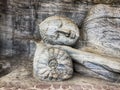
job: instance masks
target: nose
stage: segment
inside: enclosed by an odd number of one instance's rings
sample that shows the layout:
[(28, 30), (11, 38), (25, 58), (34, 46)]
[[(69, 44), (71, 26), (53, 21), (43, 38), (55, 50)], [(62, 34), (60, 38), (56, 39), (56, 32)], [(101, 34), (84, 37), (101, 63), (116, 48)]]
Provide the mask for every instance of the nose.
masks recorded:
[(57, 32), (62, 34), (66, 36), (67, 37), (72, 38), (70, 39), (75, 39), (76, 37), (76, 33), (72, 30), (64, 29), (60, 29), (62, 30), (58, 30)]
[(64, 34), (66, 37), (70, 37), (71, 33), (71, 30), (63, 29), (59, 30), (56, 32)]

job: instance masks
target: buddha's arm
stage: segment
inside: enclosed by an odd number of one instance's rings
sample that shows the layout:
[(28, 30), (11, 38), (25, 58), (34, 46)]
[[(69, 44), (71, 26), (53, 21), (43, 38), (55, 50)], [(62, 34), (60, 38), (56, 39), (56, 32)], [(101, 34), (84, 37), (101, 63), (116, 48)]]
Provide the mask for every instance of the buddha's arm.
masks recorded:
[(97, 65), (98, 64), (88, 63), (88, 65), (86, 67), (78, 63), (75, 63), (74, 61), (74, 70), (81, 75), (92, 77), (104, 79), (112, 82), (120, 82), (120, 74), (118, 73), (112, 72), (106, 69), (101, 66)]
[(63, 46), (57, 45), (53, 47), (56, 47), (60, 48), (64, 50), (72, 57), (74, 61), (81, 64), (85, 66), (89, 64), (87, 63), (93, 63), (101, 66), (104, 67), (104, 68), (110, 70), (108, 71), (112, 71), (120, 73), (120, 59), (117, 59), (105, 57), (95, 54), (88, 52), (78, 50), (67, 46)]

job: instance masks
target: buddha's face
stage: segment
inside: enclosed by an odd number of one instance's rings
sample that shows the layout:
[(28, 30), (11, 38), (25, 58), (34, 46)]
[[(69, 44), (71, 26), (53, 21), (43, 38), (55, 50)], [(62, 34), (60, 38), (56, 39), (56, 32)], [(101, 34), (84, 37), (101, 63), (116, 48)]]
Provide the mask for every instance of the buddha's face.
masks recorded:
[(42, 38), (45, 43), (53, 44), (64, 45), (71, 45), (76, 44), (74, 43), (78, 40), (79, 36), (79, 30), (78, 28), (70, 19), (62, 17), (57, 16), (53, 16), (51, 17), (50, 17), (46, 19), (39, 25), (41, 38)]

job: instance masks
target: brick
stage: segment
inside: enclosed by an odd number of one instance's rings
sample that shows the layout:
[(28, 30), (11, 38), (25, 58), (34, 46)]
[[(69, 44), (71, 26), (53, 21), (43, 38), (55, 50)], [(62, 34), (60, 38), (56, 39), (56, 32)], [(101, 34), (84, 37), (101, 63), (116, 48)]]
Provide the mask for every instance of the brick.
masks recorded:
[(60, 84), (53, 84), (53, 88), (55, 89), (59, 89), (60, 88)]
[(103, 89), (107, 90), (105, 89), (108, 89), (108, 87), (109, 86), (105, 85), (104, 84)]
[(14, 89), (7, 88), (3, 88), (6, 90), (12, 90)]
[(72, 88), (75, 90), (82, 90), (84, 89), (80, 86), (82, 85), (72, 85)]
[(48, 88), (52, 85), (48, 84), (40, 84), (35, 86), (37, 87), (35, 88), (46, 89)]
[(98, 90), (102, 90), (102, 87), (99, 85), (94, 85), (94, 88)]
[(64, 89), (68, 89), (69, 87), (69, 85), (62, 85), (63, 90)]
[(92, 89), (92, 85), (82, 85), (83, 89), (84, 88)]

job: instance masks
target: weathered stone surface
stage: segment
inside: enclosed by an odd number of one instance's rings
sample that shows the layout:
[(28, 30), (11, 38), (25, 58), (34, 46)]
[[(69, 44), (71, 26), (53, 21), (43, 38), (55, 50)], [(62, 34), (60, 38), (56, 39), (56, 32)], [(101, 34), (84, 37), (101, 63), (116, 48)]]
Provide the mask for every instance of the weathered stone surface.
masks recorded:
[(28, 58), (33, 56), (34, 52), (34, 45), (35, 44), (31, 43), (30, 38), (36, 37), (34, 38), (38, 39), (39, 38), (38, 25), (38, 23), (42, 22), (44, 19), (50, 16), (57, 15), (68, 17), (71, 19), (81, 28), (81, 25), (84, 20), (89, 9), (92, 6), (96, 3), (102, 3), (115, 4), (116, 7), (119, 7), (119, 0), (25, 0), (27, 1), (21, 0), (0, 0), (0, 48), (0, 55), (7, 56), (23, 56)]
[(0, 3), (0, 43), (0, 55), (5, 56), (14, 56), (21, 57), (30, 58), (33, 56), (35, 48), (34, 44), (31, 41), (31, 39), (38, 39), (40, 38), (39, 33), (39, 29), (38, 24), (40, 23), (46, 18), (50, 16), (57, 15), (68, 17), (74, 21), (77, 25), (81, 26), (82, 23), (84, 19), (88, 9), (92, 6), (91, 5), (83, 4), (79, 1), (73, 3), (69, 3), (62, 0), (1, 0)]
[(117, 4), (118, 3), (119, 5), (120, 1), (118, 0), (89, 0), (85, 1), (87, 0), (81, 0), (84, 1), (88, 2), (91, 3), (89, 2), (93, 3), (97, 3), (110, 4)]
[(41, 37), (45, 44), (46, 43), (51, 44), (55, 45), (53, 44), (64, 45), (74, 45), (78, 39), (79, 37), (79, 30), (76, 24), (68, 18), (63, 17), (59, 16), (54, 16), (50, 17), (46, 19), (41, 23), (40, 24), (39, 26), (40, 32)]
[[(39, 81), (34, 78), (33, 79), (32, 72), (32, 66), (33, 62), (31, 60), (27, 60), (23, 59), (23, 63), (19, 63), (12, 65), (14, 64), (10, 65), (13, 67), (15, 66), (14, 70), (10, 73), (9, 74), (4, 76), (0, 78), (0, 90), (5, 90), (9, 89), (13, 90), (17, 89), (16, 90), (20, 89), (21, 90), (32, 90), (30, 89), (43, 90), (49, 89), (52, 90), (71, 90), (69, 89), (74, 90), (76, 90), (80, 88), (84, 90), (84, 89), (86, 90), (90, 89), (88, 90), (108, 90), (106, 89), (115, 90), (119, 90), (120, 86), (120, 84), (118, 83), (113, 83), (98, 79), (89, 77), (85, 77), (81, 74), (74, 73), (74, 77), (68, 80), (60, 82), (53, 82)], [(16, 61), (18, 58), (12, 58), (13, 61)], [(10, 58), (7, 59), (10, 60)], [(15, 63), (17, 62), (13, 62)], [(18, 66), (19, 64), (19, 68)], [(16, 60), (13, 60), (14, 59)]]
[(74, 67), (75, 71), (79, 73), (81, 75), (88, 77), (92, 77), (96, 78), (103, 79), (113, 82), (120, 82), (119, 77), (120, 79), (120, 74), (118, 73), (113, 72), (106, 69), (98, 64), (99, 65), (95, 64), (92, 63), (88, 62), (87, 62), (86, 64), (82, 65), (83, 64), (74, 63)]
[[(71, 56), (73, 60), (81, 65), (81, 64), (90, 70), (92, 70), (88, 75), (92, 72), (96, 72), (92, 74), (98, 73), (96, 74), (100, 75), (99, 74), (104, 76), (105, 77), (109, 78), (112, 82), (112, 78), (110, 77), (109, 76), (111, 72), (114, 73), (116, 73), (115, 78), (114, 75), (113, 76), (115, 79), (117, 76), (119, 82), (119, 78), (120, 74), (119, 76), (120, 70), (120, 63), (119, 59), (106, 57), (102, 56), (92, 53), (79, 50), (66, 46), (55, 45), (54, 47), (56, 47), (64, 50)], [(87, 74), (88, 71), (84, 69)], [(100, 70), (100, 69), (104, 71), (103, 72), (98, 70)], [(98, 69), (96, 69), (97, 67)], [(98, 77), (100, 77), (99, 75)], [(77, 68), (76, 69), (77, 71)], [(79, 68), (78, 69), (79, 71)]]
[[(34, 47), (33, 43), (31, 43), (30, 39), (33, 38), (39, 38), (38, 28), (37, 24), (41, 22), (46, 18), (53, 15), (58, 15), (65, 16), (71, 18), (81, 29), (81, 25), (85, 18), (88, 10), (96, 3), (99, 3), (116, 4), (112, 6), (120, 7), (119, 6), (119, 0), (69, 0), (71, 1), (65, 0), (16, 0), (0, 0), (0, 55), (9, 56), (14, 56), (27, 57), (27, 58), (32, 56), (34, 52)], [(104, 42), (103, 45), (100, 43), (95, 43), (98, 45), (94, 45), (94, 43), (94, 42), (86, 43), (88, 47), (84, 48), (85, 51), (94, 52), (95, 54), (86, 53), (83, 52), (77, 53), (79, 55), (75, 55), (74, 50), (68, 53), (73, 57), (71, 58), (75, 58), (76, 62), (83, 64), (87, 66), (88, 65), (90, 61), (94, 61), (91, 63), (96, 63), (101, 65), (106, 69), (110, 71), (120, 73), (119, 60), (120, 55), (119, 50), (119, 12), (119, 8), (98, 5), (98, 6), (93, 7), (91, 11), (92, 12), (96, 12), (95, 14), (91, 12), (92, 17), (92, 19), (88, 20), (89, 22), (85, 21), (85, 23), (89, 28), (89, 23), (90, 25), (92, 23), (94, 26), (93, 22), (97, 24), (101, 32), (102, 28), (107, 29), (111, 28), (116, 29), (116, 31), (112, 31), (112, 30), (107, 32), (105, 31), (103, 36), (100, 42)], [(89, 29), (91, 34), (89, 37), (95, 36), (95, 39), (89, 38), (88, 39), (96, 42), (99, 37), (100, 34), (95, 34), (90, 31), (93, 31)], [(113, 56), (118, 58), (119, 59), (111, 58), (107, 58), (106, 55), (109, 56), (113, 57)], [(82, 33), (86, 30), (87, 32), (86, 25), (85, 28), (81, 34), (80, 32), (81, 36), (83, 36)], [(96, 54), (101, 54), (106, 56), (104, 57), (100, 56)], [(99, 24), (98, 22), (103, 23), (104, 25)], [(107, 16), (106, 15), (110, 17), (108, 18), (103, 18)], [(108, 49), (109, 53), (105, 51)], [(97, 29), (94, 31), (98, 32)], [(112, 35), (114, 37), (109, 37)], [(106, 28), (103, 26), (106, 25)], [(82, 40), (84, 38), (82, 37), (81, 37)], [(115, 33), (111, 33), (111, 31), (113, 32)], [(111, 43), (111, 41), (113, 42), (115, 43)], [(95, 16), (98, 15), (98, 17)], [(107, 40), (106, 37), (106, 35), (107, 36)], [(103, 11), (102, 13), (100, 12)], [(99, 15), (97, 14), (100, 13)], [(90, 28), (94, 28), (92, 27), (91, 27)], [(87, 57), (85, 56), (88, 55)], [(16, 61), (18, 60), (17, 58)]]
[(101, 4), (99, 5), (97, 5), (92, 8), (88, 14), (88, 15), (84, 23), (84, 25), (83, 29), (85, 33), (85, 37), (87, 42), (86, 52), (88, 49), (88, 51), (111, 57), (115, 57), (120, 58), (120, 8), (113, 7)]
[(71, 78), (73, 74), (73, 69), (72, 62), (70, 57), (65, 51), (55, 48), (50, 47), (46, 47), (45, 45), (41, 43), (37, 43), (37, 46), (34, 57), (33, 66), (34, 77), (40, 80), (55, 81), (59, 81)]
[[(84, 51), (77, 50), (67, 46), (62, 46), (58, 45), (53, 47), (56, 47), (61, 48), (66, 51), (71, 56), (74, 61), (83, 65), (83, 67), (78, 65), (76, 67), (75, 65), (75, 70), (81, 73), (83, 73), (82, 69), (84, 69), (84, 73), (87, 74), (88, 72), (88, 76), (90, 76), (94, 75), (94, 77), (96, 77), (106, 79), (112, 81), (116, 81), (120, 82), (119, 78), (120, 74), (120, 59), (119, 61), (120, 55), (120, 45), (119, 47), (120, 42), (120, 38), (119, 25), (120, 22), (119, 17), (120, 16), (119, 14), (120, 8), (111, 7), (107, 5), (100, 4), (93, 7), (88, 14), (88, 15), (86, 18), (82, 29), (83, 29), (84, 36), (83, 38), (86, 42), (87, 44), (82, 48), (79, 49), (84, 50)], [(102, 54), (104, 56), (101, 56)], [(55, 34), (54, 32), (53, 34)], [(61, 40), (63, 40), (62, 38)], [(57, 44), (59, 44), (58, 42)], [(100, 53), (101, 55), (99, 55)], [(90, 53), (91, 52), (93, 53)]]
[(5, 75), (9, 73), (10, 71), (11, 66), (10, 63), (4, 60), (5, 61), (0, 61), (0, 77)]
[[(84, 37), (81, 37), (86, 41), (87, 45), (80, 49), (85, 51), (82, 51), (66, 46), (59, 46), (61, 45), (70, 45), (62, 41), (68, 41), (67, 39), (67, 37), (69, 33), (69, 38), (71, 38), (71, 36), (75, 36), (74, 34), (72, 35), (68, 31), (66, 37), (66, 31), (68, 30), (72, 30), (74, 31), (77, 29), (73, 28), (75, 29), (68, 28), (74, 25), (71, 24), (65, 23), (65, 25), (69, 25), (65, 27), (63, 22), (65, 19), (65, 22), (67, 22), (66, 21), (65, 17), (62, 21), (61, 18), (59, 17), (52, 17), (48, 18), (40, 24), (40, 32), (41, 36), (45, 43), (50, 44), (56, 45), (57, 44), (58, 46), (53, 46), (65, 50), (71, 56), (74, 61), (78, 63), (83, 65), (83, 67), (78, 65), (79, 66), (75, 66), (75, 70), (79, 72), (82, 72), (81, 68), (84, 69), (84, 73), (88, 73), (88, 76), (90, 76), (94, 75), (94, 77), (102, 78), (108, 80), (112, 81), (116, 81), (120, 82), (119, 78), (120, 76), (120, 62), (119, 60), (120, 52), (119, 48), (120, 50), (119, 43), (120, 45), (119, 29), (119, 8), (112, 7), (105, 5), (100, 4), (100, 5), (95, 6), (91, 9), (86, 18), (82, 30), (83, 28)], [(60, 30), (59, 29), (63, 32), (59, 33), (63, 35), (60, 36), (65, 36), (64, 38), (60, 38), (59, 34), (56, 32)], [(76, 43), (72, 41), (72, 45)], [(97, 54), (105, 55), (103, 56), (101, 56)], [(58, 41), (55, 40), (59, 39), (58, 40)], [(63, 23), (62, 25), (61, 22)], [(60, 27), (62, 27), (63, 25), (63, 28)]]

